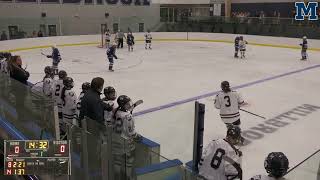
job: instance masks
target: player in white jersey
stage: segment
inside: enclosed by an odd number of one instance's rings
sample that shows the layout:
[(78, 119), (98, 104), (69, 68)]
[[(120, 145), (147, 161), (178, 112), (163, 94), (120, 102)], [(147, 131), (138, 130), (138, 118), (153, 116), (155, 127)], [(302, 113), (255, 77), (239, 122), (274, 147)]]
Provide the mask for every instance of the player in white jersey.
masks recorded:
[(54, 77), (54, 71), (52, 67), (48, 66), (46, 66), (44, 70), (45, 74), (45, 77), (43, 79), (43, 88), (42, 88), (44, 95), (45, 95), (51, 98), (52, 97), (54, 81), (53, 79)]
[(109, 48), (111, 39), (111, 34), (108, 28), (107, 31), (105, 33), (105, 45), (107, 49)]
[[(90, 88), (91, 84), (88, 82), (86, 82), (82, 84), (82, 91), (79, 96), (78, 98), (77, 105), (77, 118), (79, 118), (81, 106), (81, 102), (85, 94)], [(78, 122), (80, 126), (81, 123), (82, 122)]]
[(61, 69), (58, 73), (58, 75), (59, 79), (55, 81), (53, 88), (53, 97), (55, 105), (58, 107), (58, 114), (60, 122), (62, 121), (62, 108), (61, 93), (64, 86), (63, 81), (67, 76), (67, 75), (66, 71), (62, 70)]
[(148, 49), (152, 49), (151, 46), (152, 38), (152, 36), (149, 29), (145, 35), (144, 34), (145, 38), (145, 49), (150, 48)]
[[(129, 97), (125, 95), (122, 95), (117, 98), (118, 107), (115, 111), (114, 116), (115, 120), (114, 131), (116, 135), (113, 136), (113, 153), (115, 168), (115, 179), (134, 179), (133, 171), (135, 143), (134, 141), (140, 141), (141, 137), (135, 130), (135, 126), (134, 119), (132, 115), (132, 103)], [(116, 165), (121, 164), (121, 163), (124, 159), (126, 162), (126, 167)], [(118, 139), (114, 138), (118, 136)]]
[(62, 103), (63, 123), (78, 125), (76, 120), (77, 118), (76, 110), (77, 108), (77, 96), (73, 90), (71, 89), (74, 87), (74, 83), (72, 78), (70, 77), (66, 77), (63, 81), (64, 86), (62, 90), (61, 98), (62, 102)]
[(248, 42), (244, 40), (243, 36), (240, 36), (239, 39), (240, 39), (239, 42), (239, 47), (241, 56), (239, 57), (244, 58), (245, 58), (246, 46), (247, 43), (248, 45)]
[(240, 94), (235, 91), (230, 90), (230, 85), (228, 81), (222, 81), (221, 86), (222, 92), (217, 95), (214, 103), (216, 108), (221, 110), (220, 111), (220, 116), (222, 120), (227, 126), (231, 124), (232, 125), (240, 126), (241, 122), (240, 121), (240, 111), (239, 113), (240, 106), (244, 105), (245, 103)]
[(117, 97), (117, 95), (115, 89), (113, 87), (109, 86), (109, 87), (104, 88), (104, 92), (105, 98), (102, 99), (103, 101), (107, 106), (107, 107), (104, 112), (104, 118), (106, 127), (107, 126), (114, 127), (115, 122), (114, 117), (114, 113), (116, 109), (116, 105), (115, 101)]
[(242, 180), (242, 173), (241, 162), (242, 152), (234, 146), (239, 143), (241, 131), (239, 127), (233, 126), (228, 129), (226, 139), (219, 139), (211, 142), (207, 145), (202, 154), (202, 157), (199, 163), (199, 175), (203, 178), (207, 180), (232, 180), (238, 179)]
[(281, 152), (271, 152), (273, 153), (269, 153), (269, 154), (265, 160), (264, 163), (265, 168), (268, 174), (269, 175), (257, 175), (249, 179), (250, 180), (285, 180), (285, 178), (283, 177), (287, 172), (289, 168), (289, 161), (285, 154)]

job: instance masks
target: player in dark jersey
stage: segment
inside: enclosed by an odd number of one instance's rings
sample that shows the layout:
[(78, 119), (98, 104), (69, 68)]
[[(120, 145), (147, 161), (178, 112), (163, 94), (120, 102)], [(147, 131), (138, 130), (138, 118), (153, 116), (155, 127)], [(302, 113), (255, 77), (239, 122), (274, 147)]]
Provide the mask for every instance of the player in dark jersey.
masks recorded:
[(234, 43), (235, 49), (234, 57), (237, 58), (238, 58), (239, 46), (240, 37), (238, 35), (235, 39)]
[(107, 52), (107, 56), (109, 61), (109, 71), (113, 71), (111, 72), (115, 71), (113, 69), (114, 59), (112, 58), (118, 59), (118, 58), (115, 53), (116, 52), (116, 48), (117, 46), (118, 45), (114, 44), (109, 48), (108, 48)]

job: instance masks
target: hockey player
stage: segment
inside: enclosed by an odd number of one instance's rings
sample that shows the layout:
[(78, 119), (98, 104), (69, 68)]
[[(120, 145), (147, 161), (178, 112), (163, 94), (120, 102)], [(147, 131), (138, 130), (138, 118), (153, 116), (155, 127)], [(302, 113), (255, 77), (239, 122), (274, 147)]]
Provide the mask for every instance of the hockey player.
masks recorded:
[(114, 118), (114, 113), (116, 108), (115, 101), (117, 97), (117, 96), (116, 92), (114, 88), (110, 86), (104, 88), (104, 92), (105, 98), (103, 98), (104, 103), (108, 106), (107, 107), (105, 111), (104, 110), (104, 115), (105, 125), (111, 127), (113, 127), (115, 123)]
[(111, 72), (115, 71), (113, 69), (114, 59), (112, 58), (118, 59), (118, 58), (115, 54), (117, 45), (115, 44), (113, 44), (109, 49), (108, 47), (107, 54), (107, 55), (109, 63), (109, 71), (113, 71)]
[[(241, 106), (245, 105), (245, 103), (240, 94), (235, 91), (230, 90), (230, 85), (228, 81), (222, 81), (221, 86), (222, 92), (217, 95), (214, 102), (216, 108), (221, 110), (220, 111), (220, 116), (223, 121), (226, 125), (228, 129), (231, 125), (240, 127), (241, 122), (240, 121), (240, 114), (239, 110)], [(241, 138), (242, 142), (244, 141), (243, 137), (242, 139)]]
[(105, 33), (105, 45), (107, 49), (109, 48), (111, 39), (111, 34), (108, 28), (107, 31)]
[(55, 75), (59, 74), (58, 73), (58, 64), (60, 63), (61, 59), (60, 53), (57, 47), (55, 46), (57, 45), (53, 45), (52, 48), (52, 53), (51, 55), (47, 55), (47, 58), (52, 58), (53, 62), (52, 60), (52, 66), (54, 70)]
[(72, 78), (70, 77), (66, 77), (63, 81), (64, 86), (62, 90), (61, 98), (62, 104), (63, 122), (62, 121), (63, 125), (62, 132), (66, 132), (65, 125), (65, 123), (69, 124), (78, 125), (76, 120), (77, 118), (76, 110), (77, 108), (77, 97), (75, 93), (72, 89), (74, 87), (74, 83)]
[(64, 86), (63, 81), (67, 76), (67, 75), (66, 71), (62, 70), (60, 70), (58, 74), (59, 79), (55, 81), (53, 88), (53, 95), (54, 103), (58, 108), (58, 116), (61, 123), (63, 117), (62, 114), (62, 105), (61, 96), (62, 90)]
[[(85, 93), (90, 89), (91, 85), (89, 82), (86, 82), (82, 84), (82, 91), (79, 96), (78, 98), (77, 105), (77, 116), (78, 118), (80, 114), (81, 104), (82, 99)], [(79, 124), (80, 126), (80, 121)]]
[(220, 111), (220, 116), (222, 120), (227, 126), (231, 125), (240, 126), (241, 122), (240, 121), (240, 115), (239, 110), (240, 106), (244, 105), (245, 103), (240, 94), (235, 91), (230, 90), (230, 85), (228, 81), (222, 81), (221, 86), (222, 92), (218, 94), (217, 95), (214, 103), (216, 108), (221, 110)]
[(248, 42), (244, 40), (243, 36), (240, 36), (239, 39), (239, 47), (240, 51), (241, 59), (244, 58), (245, 58), (246, 46), (247, 43), (248, 45)]
[[(127, 95), (122, 95), (117, 98), (118, 107), (114, 114), (115, 122), (114, 131), (120, 138), (113, 138), (113, 142), (114, 146), (113, 153), (115, 159), (114, 164), (117, 164), (125, 159), (126, 161), (126, 169), (120, 166), (115, 165), (115, 170), (116, 178), (114, 179), (118, 180), (127, 179), (125, 180), (133, 179), (133, 167), (134, 159), (135, 141), (141, 141), (141, 136), (136, 133), (134, 120), (132, 114), (132, 105), (131, 100)], [(115, 147), (122, 147), (124, 143), (127, 146), (124, 148), (118, 149)]]
[(128, 51), (133, 51), (133, 45), (135, 44), (134, 37), (132, 33), (133, 32), (129, 32), (127, 36), (127, 39)]
[(151, 46), (152, 36), (150, 32), (150, 31), (149, 29), (145, 35), (144, 34), (145, 38), (145, 49), (150, 48), (148, 49), (152, 49)]
[(239, 40), (240, 40), (238, 35), (235, 39), (234, 44), (235, 48), (235, 52), (234, 57), (237, 58), (238, 58), (239, 46)]
[(51, 66), (46, 66), (44, 70), (45, 74), (45, 77), (43, 79), (43, 93), (47, 96), (51, 98), (52, 97), (54, 81), (53, 79), (54, 77), (54, 71)]
[(267, 157), (264, 162), (264, 165), (268, 175), (257, 175), (249, 179), (252, 180), (285, 180), (283, 177), (287, 172), (289, 168), (289, 161), (285, 154), (281, 152), (271, 152)]
[(238, 144), (241, 132), (240, 128), (236, 126), (233, 126), (228, 129), (226, 138), (212, 141), (207, 145), (202, 154), (202, 157), (199, 163), (199, 175), (203, 177), (204, 179), (209, 180), (225, 180), (238, 179), (242, 180), (242, 173), (241, 162), (242, 152), (234, 146)]
[(307, 60), (307, 52), (308, 46), (307, 37), (305, 36), (303, 36), (303, 41), (300, 45), (302, 49), (301, 50), (301, 56), (302, 56), (301, 60)]

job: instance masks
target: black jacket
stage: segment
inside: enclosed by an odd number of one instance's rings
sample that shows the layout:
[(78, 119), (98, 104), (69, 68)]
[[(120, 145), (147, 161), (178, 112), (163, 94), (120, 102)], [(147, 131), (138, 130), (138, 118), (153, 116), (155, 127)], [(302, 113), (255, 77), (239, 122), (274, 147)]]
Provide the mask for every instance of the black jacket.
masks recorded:
[(99, 123), (104, 123), (104, 110), (107, 108), (105, 102), (104, 104), (100, 97), (101, 93), (93, 89), (89, 89), (85, 94), (81, 102), (81, 106), (79, 118), (82, 119), (86, 116), (93, 120), (97, 121)]
[(19, 66), (13, 65), (11, 65), (10, 72), (10, 77), (22, 83), (27, 85), (27, 81), (30, 75), (29, 74), (29, 73)]

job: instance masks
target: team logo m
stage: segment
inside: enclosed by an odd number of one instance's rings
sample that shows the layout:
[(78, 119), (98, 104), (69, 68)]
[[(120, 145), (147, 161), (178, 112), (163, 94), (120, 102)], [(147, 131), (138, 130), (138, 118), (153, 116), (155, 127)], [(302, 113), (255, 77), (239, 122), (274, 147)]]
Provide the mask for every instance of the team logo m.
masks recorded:
[(308, 19), (314, 21), (314, 20), (318, 20), (317, 10), (318, 4), (318, 2), (308, 2), (307, 5), (303, 2), (295, 2), (296, 12), (295, 19), (298, 20), (304, 20), (307, 15)]

